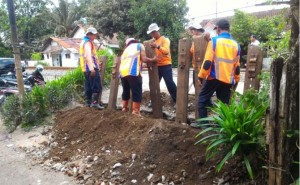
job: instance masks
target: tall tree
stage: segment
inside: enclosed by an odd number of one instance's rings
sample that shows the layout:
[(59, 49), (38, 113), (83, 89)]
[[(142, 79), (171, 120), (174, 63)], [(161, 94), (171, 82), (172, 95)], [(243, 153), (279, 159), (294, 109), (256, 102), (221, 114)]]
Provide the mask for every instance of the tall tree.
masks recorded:
[(90, 23), (97, 27), (99, 31), (108, 36), (113, 37), (113, 34), (122, 32), (126, 35), (133, 35), (136, 31), (133, 21), (134, 21), (129, 15), (128, 13), (131, 7), (131, 0), (124, 0), (120, 1), (116, 0), (93, 0), (91, 4), (94, 4), (88, 10), (88, 15), (90, 19)]
[(74, 24), (77, 19), (78, 21), (81, 17), (81, 11), (77, 11), (79, 10), (76, 2), (74, 1), (69, 2), (68, 0), (59, 0), (59, 5), (57, 6), (54, 5), (54, 8), (48, 12), (48, 23), (52, 25), (55, 29), (54, 34), (58, 36), (65, 36), (65, 37), (69, 36), (72, 31), (72, 30), (76, 25)]

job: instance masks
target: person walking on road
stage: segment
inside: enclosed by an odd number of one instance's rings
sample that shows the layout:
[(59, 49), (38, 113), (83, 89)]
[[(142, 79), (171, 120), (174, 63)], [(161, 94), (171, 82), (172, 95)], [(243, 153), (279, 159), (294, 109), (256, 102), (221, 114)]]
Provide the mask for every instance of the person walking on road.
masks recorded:
[[(228, 104), (230, 99), (231, 91), (232, 87), (237, 85), (240, 79), (240, 47), (238, 43), (233, 39), (229, 33), (230, 25), (228, 21), (224, 19), (222, 19), (217, 22), (216, 27), (218, 36), (212, 38), (207, 47), (205, 57), (200, 71), (198, 76), (200, 85), (203, 81), (204, 82), (201, 90), (199, 95), (198, 110), (200, 118), (204, 118), (207, 117), (207, 107), (209, 103), (210, 99), (214, 92), (216, 92), (217, 98), (224, 103)], [(191, 126), (197, 128), (201, 127), (201, 123), (202, 124), (207, 122), (196, 122), (191, 124)]]
[(161, 35), (159, 31), (160, 29), (156, 23), (153, 23), (149, 25), (148, 29), (147, 34), (149, 34), (153, 37), (154, 41), (150, 44), (150, 47), (154, 48), (157, 57), (157, 61), (159, 76), (159, 82), (163, 77), (169, 93), (174, 103), (176, 103), (176, 99), (177, 89), (176, 85), (173, 79), (172, 70), (172, 62), (170, 50), (170, 40), (164, 36)]
[(100, 78), (99, 65), (99, 61), (96, 55), (96, 50), (93, 42), (95, 38), (96, 38), (98, 33), (96, 29), (94, 27), (90, 27), (85, 34), (83, 40), (80, 45), (80, 64), (81, 68), (84, 73), (85, 79), (84, 87), (85, 91), (86, 105), (100, 110), (104, 108), (100, 105), (99, 104), (99, 98), (100, 94), (102, 91), (102, 87)]
[(126, 48), (123, 53), (121, 57), (121, 61), (119, 70), (120, 74), (121, 81), (123, 89), (122, 98), (122, 111), (128, 112), (128, 105), (130, 97), (130, 89), (132, 92), (132, 99), (133, 103), (132, 107), (133, 111), (132, 114), (140, 116), (140, 109), (142, 98), (142, 75), (141, 77), (142, 62), (154, 62), (157, 57), (151, 58), (146, 57), (145, 48), (143, 44), (139, 43), (133, 38), (128, 38), (126, 41)]

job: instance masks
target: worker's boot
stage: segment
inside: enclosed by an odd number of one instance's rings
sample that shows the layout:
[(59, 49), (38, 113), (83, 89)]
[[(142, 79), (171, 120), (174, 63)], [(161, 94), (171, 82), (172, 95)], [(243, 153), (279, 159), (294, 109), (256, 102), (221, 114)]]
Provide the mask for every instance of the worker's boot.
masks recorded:
[(99, 93), (93, 93), (92, 96), (92, 101), (90, 107), (95, 108), (99, 110), (105, 109), (104, 108), (104, 107), (100, 105), (99, 104)]
[(122, 111), (124, 112), (128, 112), (129, 108), (128, 110), (128, 102), (130, 101), (126, 100), (122, 100)]
[(139, 102), (133, 102), (132, 108), (133, 110), (132, 114), (137, 116), (141, 117), (140, 110), (141, 103)]

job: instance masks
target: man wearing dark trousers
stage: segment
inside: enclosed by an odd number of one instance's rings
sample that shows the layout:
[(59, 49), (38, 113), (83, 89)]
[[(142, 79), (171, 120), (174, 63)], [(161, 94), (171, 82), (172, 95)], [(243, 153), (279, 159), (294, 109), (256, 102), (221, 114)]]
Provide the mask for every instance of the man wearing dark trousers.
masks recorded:
[(172, 63), (170, 49), (170, 40), (160, 34), (159, 29), (160, 29), (156, 23), (152, 23), (148, 28), (147, 34), (149, 34), (153, 37), (154, 41), (149, 45), (153, 48), (155, 48), (155, 52), (157, 57), (157, 61), (159, 75), (159, 79), (160, 81), (162, 77), (163, 78), (167, 87), (169, 93), (174, 103), (176, 103), (176, 98), (177, 88), (172, 75)]
[(86, 105), (100, 110), (104, 108), (105, 107), (100, 106), (99, 103), (99, 98), (100, 94), (102, 91), (102, 87), (100, 79), (99, 65), (99, 61), (96, 55), (96, 52), (95, 47), (93, 42), (95, 38), (96, 38), (98, 33), (96, 29), (92, 27), (91, 27), (87, 29), (86, 35), (81, 43), (80, 48), (80, 65), (85, 77), (85, 82), (84, 86), (85, 90)]
[[(232, 87), (237, 85), (239, 81), (240, 77), (240, 65), (239, 61), (240, 57), (240, 47), (238, 43), (233, 39), (229, 33), (230, 25), (228, 21), (224, 19), (222, 19), (217, 22), (215, 30), (217, 30), (218, 36), (212, 38), (207, 47), (205, 58), (198, 76), (200, 85), (203, 81), (203, 85), (199, 95), (198, 106), (198, 110), (200, 118), (204, 118), (207, 117), (207, 108), (209, 104), (210, 99), (215, 91), (216, 92), (217, 98), (224, 103), (228, 104), (230, 99), (231, 91)], [(196, 128), (200, 128), (202, 124), (207, 122), (198, 122), (192, 123), (191, 126)]]

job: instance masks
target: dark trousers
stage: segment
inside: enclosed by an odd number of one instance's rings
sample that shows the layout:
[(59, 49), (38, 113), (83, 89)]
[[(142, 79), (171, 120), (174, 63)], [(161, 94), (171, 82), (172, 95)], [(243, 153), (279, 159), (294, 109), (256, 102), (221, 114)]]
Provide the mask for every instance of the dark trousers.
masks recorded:
[[(195, 70), (193, 70), (193, 81), (194, 89), (196, 84), (195, 79), (195, 75), (199, 76), (197, 75), (199, 74), (195, 74)], [(211, 99), (210, 98), (208, 105), (209, 107), (213, 107), (213, 103)], [(194, 96), (200, 96), (198, 95), (194, 94), (196, 95)], [(198, 78), (197, 77), (197, 79), (198, 79)]]
[(141, 103), (142, 99), (142, 77), (140, 76), (127, 76), (122, 78), (121, 77), (122, 88), (123, 86), (122, 100), (126, 100), (126, 101), (130, 99), (130, 89), (132, 92), (132, 100), (133, 102), (137, 102)]
[(177, 89), (175, 82), (173, 80), (172, 70), (172, 66), (171, 65), (168, 65), (164, 66), (158, 66), (159, 77), (159, 81), (161, 81), (161, 78), (163, 78), (167, 87), (169, 93), (174, 103), (176, 103), (176, 99)]
[(92, 98), (92, 94), (95, 93), (100, 93), (102, 92), (102, 88), (100, 76), (100, 72), (97, 70), (95, 70), (95, 76), (93, 77), (91, 76), (91, 72), (84, 72), (85, 80), (84, 84), (85, 94), (86, 100), (90, 102)]
[(224, 83), (218, 80), (214, 79), (212, 80), (208, 80), (204, 81), (204, 83), (199, 95), (198, 102), (198, 110), (200, 118), (204, 118), (207, 117), (207, 107), (209, 106), (210, 100), (214, 92), (216, 92), (217, 98), (222, 101), (222, 102), (227, 104), (229, 103), (232, 85), (230, 84)]

